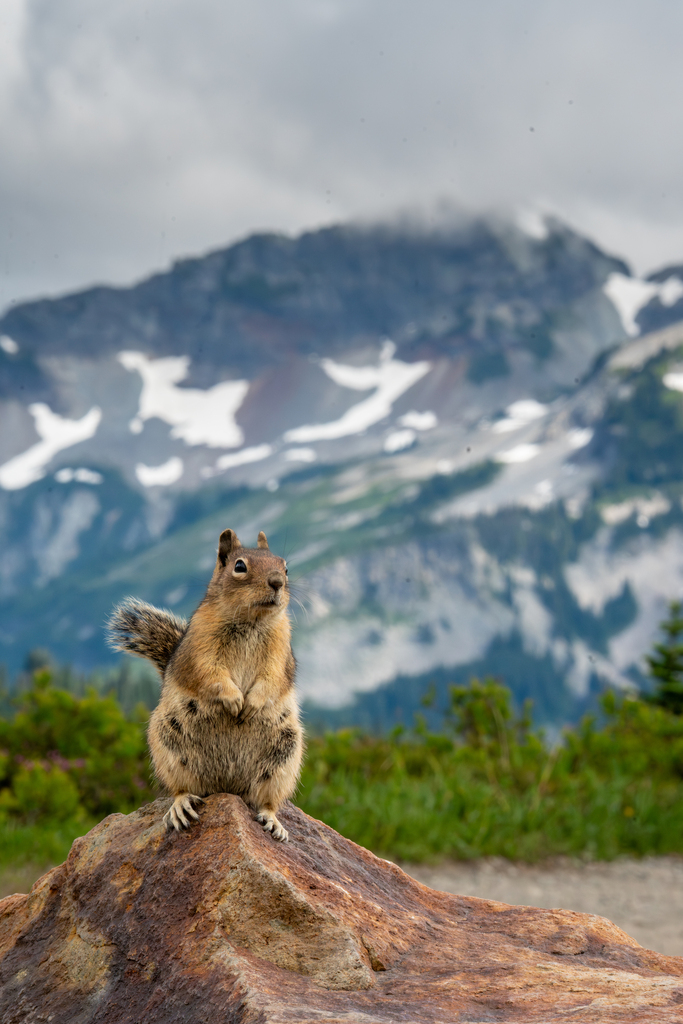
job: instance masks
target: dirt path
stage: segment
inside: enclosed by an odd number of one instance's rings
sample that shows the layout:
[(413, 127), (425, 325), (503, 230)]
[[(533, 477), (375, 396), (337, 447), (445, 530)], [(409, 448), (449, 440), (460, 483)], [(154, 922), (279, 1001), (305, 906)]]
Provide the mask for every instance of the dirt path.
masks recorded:
[(422, 865), (400, 865), (413, 877), (435, 889), (522, 905), (569, 909), (601, 915), (610, 919), (645, 947), (670, 955), (683, 955), (683, 857), (647, 857), (641, 860), (623, 858), (614, 862), (583, 863), (561, 859), (539, 866), (520, 865), (496, 858), (468, 863), (449, 862), (433, 867)]

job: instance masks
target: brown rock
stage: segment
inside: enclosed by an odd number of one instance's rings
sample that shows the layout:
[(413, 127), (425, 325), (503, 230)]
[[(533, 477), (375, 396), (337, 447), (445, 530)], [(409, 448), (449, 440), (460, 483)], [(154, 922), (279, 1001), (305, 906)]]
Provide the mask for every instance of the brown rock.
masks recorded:
[(0, 903), (0, 1022), (8, 1024), (49, 1021), (53, 1024), (207, 1024), (263, 1024), (267, 1022), (368, 1024), (396, 1022), (553, 1021), (587, 1022), (632, 1021), (683, 1022), (683, 960), (647, 951), (606, 919), (585, 914), (515, 906), (434, 892), (290, 805), (281, 816), (290, 833), (289, 845), (276, 844), (254, 821), (240, 798), (219, 794), (208, 799), (199, 824), (186, 834), (165, 833), (161, 819), (170, 802), (161, 799), (129, 816), (111, 815), (73, 846), (67, 862), (39, 879), (28, 896), (12, 895)]

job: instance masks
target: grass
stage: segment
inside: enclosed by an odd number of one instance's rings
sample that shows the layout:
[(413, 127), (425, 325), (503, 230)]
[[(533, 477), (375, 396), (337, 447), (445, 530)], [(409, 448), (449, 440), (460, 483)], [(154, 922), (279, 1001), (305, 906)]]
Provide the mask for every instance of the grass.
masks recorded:
[(608, 860), (625, 853), (636, 855), (683, 852), (683, 791), (673, 785), (668, 793), (646, 781), (639, 785), (627, 777), (606, 780), (588, 777), (566, 786), (559, 799), (556, 793), (543, 794), (537, 784), (520, 794), (503, 782), (493, 783), (484, 780), (474, 771), (443, 768), (427, 778), (415, 778), (403, 770), (396, 771), (392, 777), (351, 783), (344, 771), (331, 778), (324, 787), (312, 786), (303, 790), (299, 802), (303, 809), (361, 845), (393, 859), (417, 862), (442, 858), (469, 859), (485, 856), (501, 856), (530, 863), (554, 855), (579, 855)]

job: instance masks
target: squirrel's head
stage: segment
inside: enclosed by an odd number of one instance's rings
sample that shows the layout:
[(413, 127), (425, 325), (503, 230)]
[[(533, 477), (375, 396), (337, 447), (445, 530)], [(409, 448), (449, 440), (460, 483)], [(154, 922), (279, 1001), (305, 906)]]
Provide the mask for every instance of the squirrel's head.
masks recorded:
[(286, 563), (284, 559), (271, 553), (265, 533), (259, 532), (256, 548), (244, 548), (234, 531), (228, 528), (220, 534), (217, 560), (209, 591), (221, 601), (228, 618), (253, 620), (283, 612), (289, 602), (289, 594)]

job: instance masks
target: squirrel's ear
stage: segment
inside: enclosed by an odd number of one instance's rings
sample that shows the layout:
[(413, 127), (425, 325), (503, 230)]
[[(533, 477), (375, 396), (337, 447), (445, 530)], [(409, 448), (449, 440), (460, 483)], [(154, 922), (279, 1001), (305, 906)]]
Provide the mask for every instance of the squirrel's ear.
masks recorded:
[(257, 544), (258, 548), (268, 549), (268, 542), (265, 533), (261, 530), (258, 535)]
[(226, 529), (221, 534), (219, 539), (218, 560), (221, 565), (225, 566), (227, 560), (232, 551), (242, 546), (235, 532), (231, 529)]

